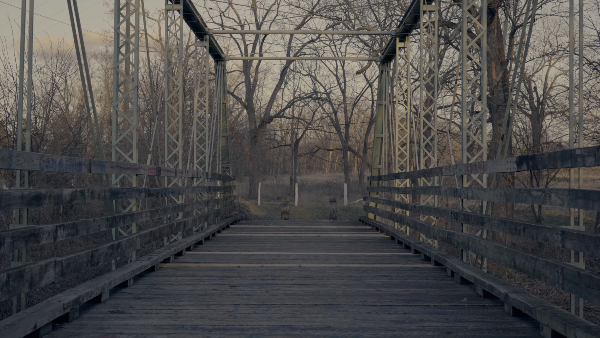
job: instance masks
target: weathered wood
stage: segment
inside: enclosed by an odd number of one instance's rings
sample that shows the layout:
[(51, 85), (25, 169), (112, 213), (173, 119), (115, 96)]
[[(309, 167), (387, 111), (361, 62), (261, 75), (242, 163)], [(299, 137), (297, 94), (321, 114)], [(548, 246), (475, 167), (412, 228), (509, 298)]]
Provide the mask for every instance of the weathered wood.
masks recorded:
[(284, 220), (289, 220), (289, 197), (288, 199), (287, 197), (282, 199), (281, 215), (281, 219)]
[(531, 170), (575, 168), (600, 166), (600, 146), (594, 146), (585, 148), (563, 150), (551, 152), (519, 156), (510, 158), (463, 164), (459, 164), (399, 173), (369, 177), (369, 181), (386, 181), (400, 179), (411, 179), (423, 177), (450, 176), (454, 176), (497, 173), (504, 173), (519, 172)]
[(548, 205), (571, 208), (600, 211), (600, 190), (570, 189), (558, 189), (554, 188), (538, 189), (532, 189), (512, 188), (508, 189), (500, 188), (464, 188), (437, 186), (393, 187), (382, 186), (380, 187), (367, 187), (368, 191), (373, 192), (385, 192), (399, 194), (436, 195), (440, 196), (466, 199), (530, 204)]
[(409, 211), (413, 213), (426, 215), (443, 218), (456, 222), (483, 227), (487, 229), (517, 236), (527, 239), (594, 255), (600, 258), (600, 234), (592, 233), (543, 224), (525, 222), (516, 220), (452, 209), (448, 209), (424, 205), (420, 205), (402, 202), (371, 197), (365, 197), (364, 200), (378, 204)]
[(0, 210), (8, 210), (20, 208), (28, 208), (45, 207), (72, 204), (79, 204), (105, 200), (115, 200), (135, 198), (160, 198), (170, 196), (192, 194), (222, 192), (229, 192), (234, 190), (235, 186), (197, 186), (193, 187), (151, 188), (99, 188), (45, 189), (0, 190)]
[(110, 298), (110, 291), (111, 290), (107, 289), (105, 290), (104, 290), (97, 296), (93, 298), (88, 301), (90, 303), (102, 303), (106, 301)]
[(581, 269), (564, 262), (557, 261), (546, 257), (523, 251), (469, 234), (454, 231), (433, 226), (425, 222), (406, 216), (368, 206), (364, 206), (365, 211), (386, 219), (406, 225), (430, 238), (445, 242), (462, 249), (479, 254), (509, 268), (513, 269), (570, 293), (574, 294), (595, 304), (600, 305), (600, 275)]
[[(244, 239), (243, 234), (253, 234), (258, 229), (233, 227), (225, 233), (237, 233), (243, 236), (220, 236), (196, 252), (232, 250), (243, 254), (211, 255), (222, 259), (231, 267), (205, 266), (197, 269), (192, 266), (214, 259), (200, 254), (186, 255), (158, 272), (142, 276), (125, 292), (115, 292), (110, 302), (91, 308), (73, 323), (61, 326), (48, 338), (92, 334), (97, 337), (114, 335), (156, 337), (164, 336), (283, 337), (331, 336), (336, 337), (371, 336), (394, 337), (399, 335), (420, 337), (444, 335), (466, 337), (536, 337), (539, 331), (538, 324), (531, 319), (511, 318), (504, 315), (501, 300), (479, 298), (471, 289), (456, 285), (440, 268), (434, 268), (411, 255), (359, 255), (363, 253), (398, 253), (399, 248), (386, 238), (377, 234), (366, 239), (337, 237), (303, 240), (292, 237), (277, 239), (254, 236)], [(324, 232), (335, 234), (345, 230), (305, 227), (300, 230), (307, 235)], [(301, 222), (272, 220), (273, 227), (294, 229)], [(296, 257), (292, 254), (284, 256), (257, 254), (265, 250), (277, 252), (305, 253)], [(318, 224), (353, 225), (354, 222), (326, 221)], [(333, 259), (325, 268), (321, 263), (324, 258)], [(245, 262), (255, 265), (237, 267), (236, 263)], [(324, 256), (315, 253), (324, 251), (331, 254)], [(347, 256), (332, 253), (355, 253)], [(271, 263), (260, 268), (259, 263)]]
[(565, 336), (575, 338), (584, 337), (588, 338), (600, 336), (600, 328), (560, 308), (538, 298), (517, 287), (512, 285), (468, 264), (446, 252), (435, 248), (414, 238), (408, 236), (401, 231), (385, 224), (365, 217), (360, 217), (361, 221), (368, 225), (374, 225), (392, 232), (403, 242), (424, 252), (448, 268), (448, 275), (458, 275), (480, 287), (496, 297), (503, 300), (507, 306), (518, 310), (559, 333)]
[(330, 202), (329, 207), (329, 220), (337, 220), (337, 210), (336, 199), (334, 198), (330, 198), (329, 201)]
[(12, 150), (3, 148), (0, 148), (0, 169), (7, 169), (72, 173), (113, 174), (122, 174), (141, 175), (197, 178), (203, 178), (215, 180), (228, 181), (234, 180), (232, 176), (213, 173), (209, 173), (193, 170), (189, 170), (168, 168), (164, 168), (137, 163), (130, 163), (71, 157)]
[(233, 217), (223, 220), (196, 234), (169, 245), (144, 256), (133, 262), (97, 278), (79, 285), (16, 314), (0, 321), (0, 330), (3, 338), (21, 338), (33, 332), (38, 332), (42, 330), (44, 335), (51, 332), (45, 328), (51, 328), (52, 321), (60, 317), (69, 311), (74, 306), (80, 305), (93, 299), (104, 292), (113, 288), (124, 281), (144, 272), (150, 268), (159, 264), (161, 260), (172, 255), (183, 248), (215, 232), (215, 230), (240, 219), (244, 216), (240, 214)]
[(213, 220), (218, 217), (225, 217), (235, 210), (235, 206), (229, 206), (221, 209), (213, 210), (188, 218), (172, 222), (139, 232), (134, 235), (127, 237), (102, 245), (62, 257), (57, 257), (38, 262), (11, 268), (0, 273), (0, 301), (68, 277), (81, 272), (101, 265), (128, 254), (134, 249), (139, 249), (141, 239), (148, 241), (157, 241), (176, 233), (180, 232), (184, 234), (190, 232), (199, 224)]
[(74, 237), (86, 235), (152, 219), (164, 216), (166, 214), (172, 214), (202, 209), (206, 207), (214, 207), (221, 208), (225, 203), (233, 201), (236, 196), (227, 196), (222, 198), (198, 201), (184, 204), (174, 205), (149, 210), (145, 210), (126, 213), (98, 218), (79, 220), (70, 222), (48, 225), (34, 226), (0, 232), (0, 252), (5, 253), (11, 252), (16, 249), (21, 249), (36, 245), (55, 242)]

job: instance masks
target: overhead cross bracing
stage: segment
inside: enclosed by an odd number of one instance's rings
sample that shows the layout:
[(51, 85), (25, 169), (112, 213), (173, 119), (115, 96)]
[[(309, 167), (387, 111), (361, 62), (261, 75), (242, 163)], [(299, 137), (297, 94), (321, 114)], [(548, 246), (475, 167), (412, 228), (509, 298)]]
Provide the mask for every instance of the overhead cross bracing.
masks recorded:
[(208, 34), (249, 34), (272, 35), (390, 35), (394, 34), (394, 31), (371, 31), (367, 30), (361, 31), (343, 31), (321, 30), (210, 30)]

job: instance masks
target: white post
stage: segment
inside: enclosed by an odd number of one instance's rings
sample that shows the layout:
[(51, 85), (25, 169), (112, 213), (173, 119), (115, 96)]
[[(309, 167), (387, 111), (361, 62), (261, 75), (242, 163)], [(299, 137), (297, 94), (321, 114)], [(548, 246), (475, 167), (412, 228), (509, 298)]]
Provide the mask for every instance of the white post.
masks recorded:
[(347, 183), (344, 183), (344, 206), (347, 206)]
[(297, 208), (298, 202), (298, 183), (295, 183), (295, 205)]
[(260, 203), (261, 189), (261, 183), (259, 183), (258, 188), (258, 204), (260, 207)]

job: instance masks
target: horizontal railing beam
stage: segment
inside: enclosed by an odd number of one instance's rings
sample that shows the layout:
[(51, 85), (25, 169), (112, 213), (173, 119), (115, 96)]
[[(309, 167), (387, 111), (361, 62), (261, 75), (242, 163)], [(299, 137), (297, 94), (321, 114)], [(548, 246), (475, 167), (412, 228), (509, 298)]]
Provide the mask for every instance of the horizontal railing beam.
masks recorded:
[(214, 180), (231, 181), (235, 179), (232, 176), (213, 173), (208, 173), (195, 170), (191, 170), (159, 167), (137, 163), (130, 163), (81, 158), (37, 153), (13, 150), (0, 148), (0, 169), (40, 171), (66, 173), (111, 174), (148, 175), (148, 176), (196, 178), (201, 178)]
[(96, 201), (115, 200), (138, 198), (158, 198), (190, 194), (225, 192), (229, 192), (234, 190), (236, 186), (196, 186), (192, 187), (152, 188), (82, 188), (60, 189), (26, 189), (0, 190), (0, 210), (8, 210), (22, 208), (31, 208), (55, 206), (62, 205), (87, 203)]
[(447, 267), (448, 275), (458, 276), (475, 284), (477, 289), (484, 290), (505, 302), (505, 308), (512, 307), (518, 309), (542, 324), (549, 327), (567, 337), (583, 337), (587, 338), (600, 337), (600, 328), (596, 325), (585, 320), (563, 309), (526, 292), (518, 287), (500, 279), (469, 264), (465, 264), (462, 260), (444, 251), (437, 249), (426, 243), (405, 234), (400, 230), (378, 221), (363, 216), (358, 219), (363, 222), (387, 233), (398, 242), (428, 256), (432, 260)]
[(193, 231), (194, 227), (200, 224), (211, 221), (218, 217), (224, 217), (236, 210), (236, 204), (221, 209), (213, 210), (188, 218), (167, 223), (161, 225), (112, 242), (62, 257), (57, 257), (9, 269), (0, 273), (0, 302), (12, 297), (69, 277), (111, 261), (141, 247), (141, 241), (158, 241), (168, 236), (179, 232), (186, 233)]
[(469, 234), (441, 228), (407, 216), (365, 205), (364, 211), (389, 220), (405, 225), (429, 238), (441, 241), (462, 249), (481, 255), (499, 264), (522, 273), (567, 292), (574, 294), (595, 304), (600, 306), (600, 275), (574, 266), (567, 263), (554, 260), (528, 252), (523, 251)]
[(232, 34), (248, 34), (271, 35), (390, 35), (394, 34), (394, 31), (370, 31), (366, 30), (362, 31), (331, 30), (330, 30), (209, 30), (209, 34), (215, 35)]
[(555, 188), (537, 189), (513, 188), (468, 188), (440, 186), (392, 187), (382, 186), (380, 187), (367, 187), (368, 192), (383, 192), (399, 194), (433, 195), (471, 200), (476, 200), (544, 205), (600, 211), (600, 190), (572, 189), (559, 189)]
[(73, 310), (77, 310), (80, 306), (117, 286), (123, 282), (154, 268), (165, 259), (200, 242), (205, 239), (215, 235), (230, 225), (242, 219), (242, 215), (237, 215), (221, 221), (209, 227), (190, 236), (145, 255), (137, 260), (101, 276), (76, 286), (20, 312), (0, 321), (0, 330), (5, 338), (21, 338), (33, 332), (38, 333), (41, 328)]
[(206, 207), (222, 207), (227, 203), (235, 200), (235, 196), (232, 195), (216, 199), (211, 199), (182, 204), (174, 205), (147, 210), (137, 211), (97, 218), (79, 220), (55, 224), (33, 226), (0, 232), (0, 253), (9, 253), (16, 249), (22, 249), (37, 245), (47, 244), (72, 238), (108, 230), (161, 217), (165, 215), (202, 209)]
[(562, 227), (533, 223), (458, 210), (402, 202), (372, 197), (364, 197), (364, 201), (375, 203), (379, 205), (385, 205), (419, 214), (442, 218), (455, 222), (468, 224), (472, 226), (482, 227), (486, 229), (517, 236), (530, 240), (590, 254), (600, 258), (600, 234), (591, 233)]
[(600, 146), (594, 146), (583, 148), (573, 149), (519, 156), (510, 158), (463, 164), (451, 165), (419, 170), (369, 177), (369, 181), (387, 181), (399, 179), (410, 179), (426, 177), (447, 176), (476, 175), (484, 174), (522, 172), (532, 170), (581, 168), (600, 166)]

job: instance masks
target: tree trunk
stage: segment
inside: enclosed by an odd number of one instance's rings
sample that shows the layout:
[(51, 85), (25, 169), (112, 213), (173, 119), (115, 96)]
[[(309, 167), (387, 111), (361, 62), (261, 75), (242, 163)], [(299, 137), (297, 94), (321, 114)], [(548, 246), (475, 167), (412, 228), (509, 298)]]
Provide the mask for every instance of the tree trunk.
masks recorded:
[[(368, 149), (367, 143), (366, 139), (367, 137), (366, 135), (365, 140), (365, 141), (363, 145), (362, 160), (361, 158), (358, 176), (358, 182), (359, 186), (361, 189), (363, 188), (365, 183), (364, 178), (365, 177), (367, 153)], [(366, 134), (369, 135), (368, 131)]]
[(510, 79), (508, 69), (509, 64), (505, 52), (505, 37), (500, 22), (499, 10), (503, 1), (494, 1), (488, 5), (488, 83), (488, 109), (490, 118), (492, 125), (492, 137), (488, 152), (488, 159), (495, 159), (500, 140), (508, 96)]
[(349, 148), (345, 143), (342, 149), (343, 164), (344, 178), (344, 182), (349, 185), (350, 183), (350, 173), (349, 152)]
[(260, 143), (257, 134), (251, 137), (250, 143), (249, 170), (249, 199), (258, 199), (258, 184), (260, 181), (260, 166), (258, 162), (260, 159), (261, 154), (260, 147)]

